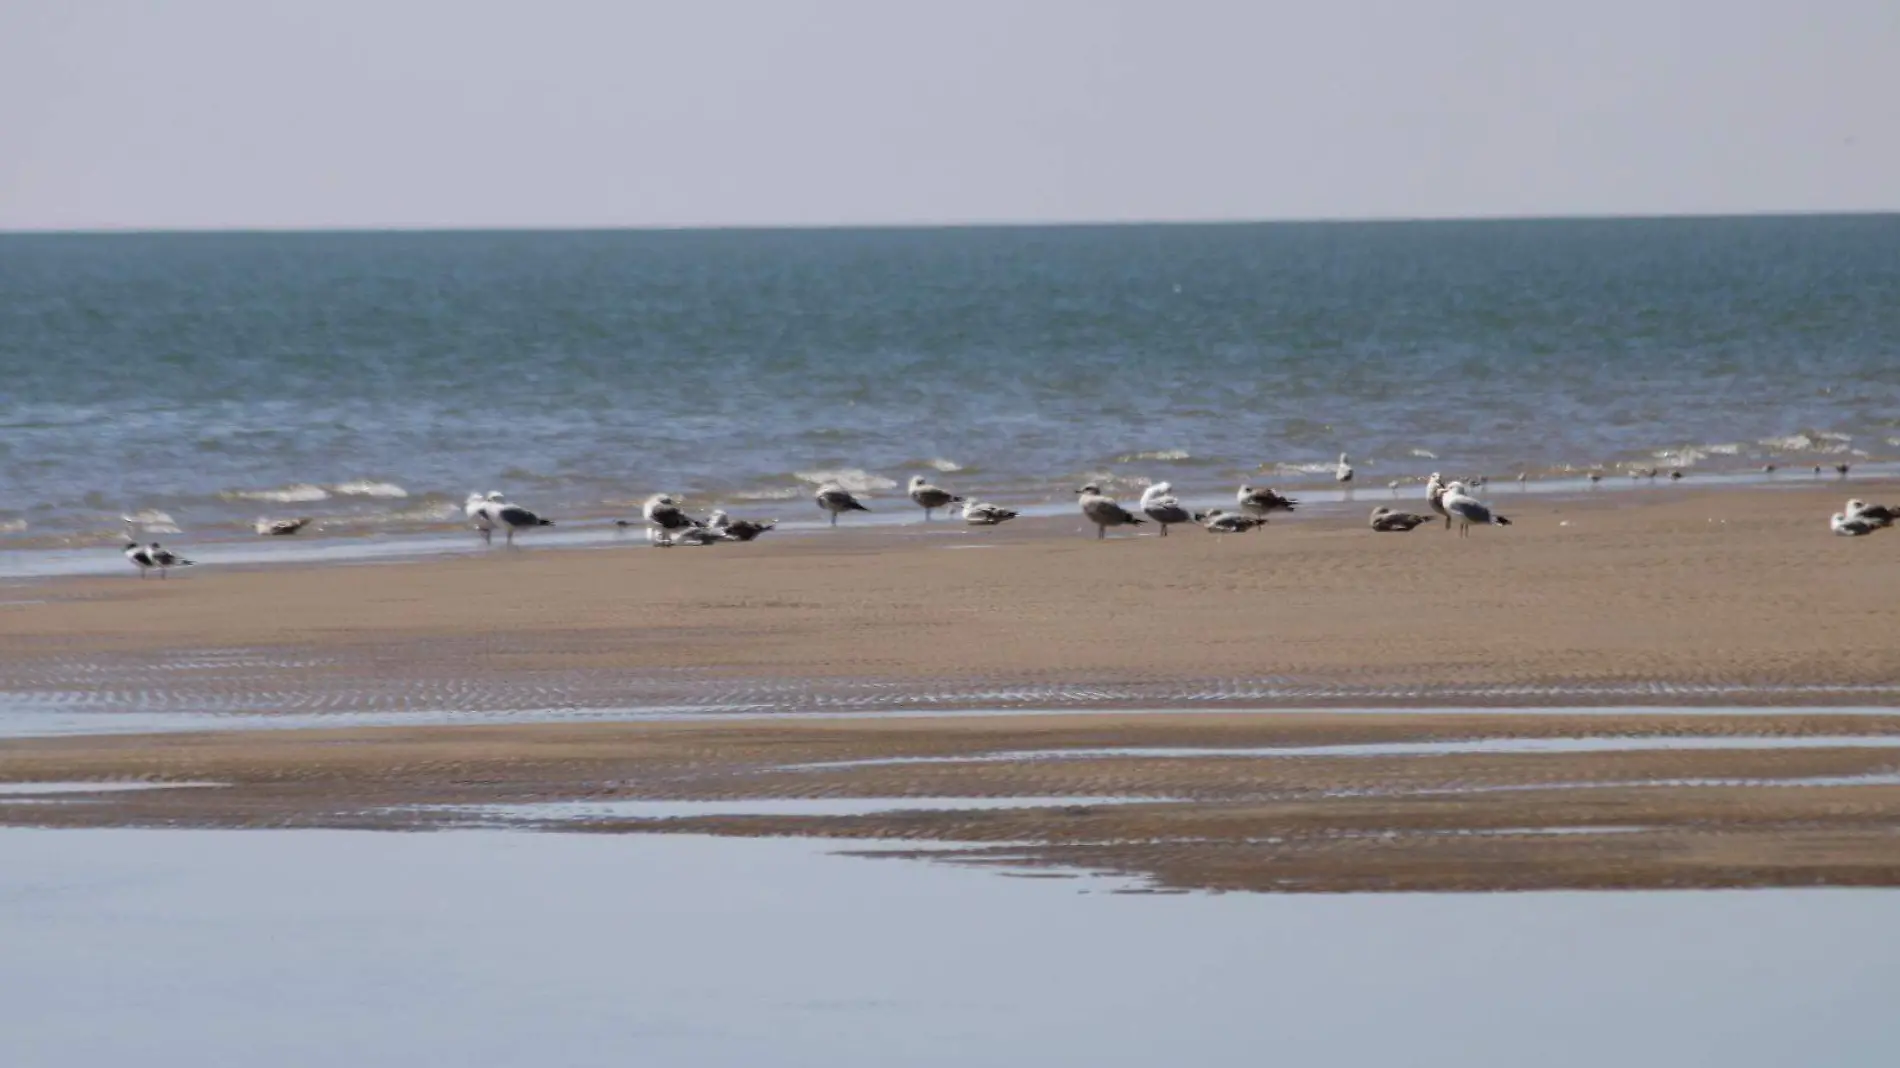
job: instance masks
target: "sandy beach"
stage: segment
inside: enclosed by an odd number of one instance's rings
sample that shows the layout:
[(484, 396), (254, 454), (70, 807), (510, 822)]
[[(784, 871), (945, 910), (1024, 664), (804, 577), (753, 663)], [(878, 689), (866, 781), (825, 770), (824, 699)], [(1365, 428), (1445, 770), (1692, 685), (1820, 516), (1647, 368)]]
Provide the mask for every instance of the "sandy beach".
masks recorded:
[(546, 708), (676, 703), (786, 708), (1087, 704), (1152, 708), (1207, 699), (1289, 704), (1848, 703), (1900, 702), (1900, 653), (1891, 619), (1900, 595), (1895, 536), (1832, 538), (1825, 517), (1850, 493), (1878, 501), (1900, 495), (1892, 485), (1834, 482), (1733, 492), (1659, 487), (1568, 499), (1492, 496), (1517, 524), (1460, 539), (1436, 527), (1399, 535), (1371, 533), (1359, 507), (1281, 519), (1255, 535), (1088, 538), (1073, 518), (1029, 520), (987, 531), (948, 523), (775, 538), (705, 550), (496, 551), (477, 558), (268, 570), (196, 568), (165, 581), (122, 578), (46, 581), (0, 611), (0, 666), (8, 691), (165, 694), (172, 704), (241, 712), (305, 708)]

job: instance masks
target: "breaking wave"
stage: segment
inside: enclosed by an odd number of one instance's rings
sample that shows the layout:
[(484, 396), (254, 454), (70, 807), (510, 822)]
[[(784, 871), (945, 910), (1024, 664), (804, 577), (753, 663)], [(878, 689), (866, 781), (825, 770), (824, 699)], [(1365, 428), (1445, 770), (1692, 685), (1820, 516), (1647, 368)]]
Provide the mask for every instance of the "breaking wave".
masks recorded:
[(840, 468), (835, 469), (794, 472), (795, 477), (814, 486), (834, 482), (853, 493), (865, 493), (896, 488), (898, 482), (857, 468)]

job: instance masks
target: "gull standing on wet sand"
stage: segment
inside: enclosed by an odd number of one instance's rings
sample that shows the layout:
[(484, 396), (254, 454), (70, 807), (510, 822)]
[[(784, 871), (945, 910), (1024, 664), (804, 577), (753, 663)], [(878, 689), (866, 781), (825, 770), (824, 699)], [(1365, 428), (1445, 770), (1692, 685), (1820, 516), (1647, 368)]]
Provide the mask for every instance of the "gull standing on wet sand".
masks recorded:
[(1173, 495), (1171, 483), (1164, 481), (1149, 486), (1143, 493), (1140, 500), (1140, 508), (1147, 517), (1158, 524), (1161, 536), (1166, 537), (1170, 524), (1181, 524), (1193, 521), (1195, 517), (1183, 507)]
[(659, 493), (648, 498), (643, 505), (643, 517), (652, 525), (671, 534), (675, 534), (703, 526), (701, 522), (687, 515), (680, 506), (679, 500), (668, 493)]
[(1114, 526), (1143, 524), (1144, 520), (1130, 513), (1111, 498), (1103, 495), (1098, 484), (1089, 483), (1076, 491), (1079, 496), (1079, 505), (1084, 516), (1098, 527), (1098, 540), (1105, 538), (1107, 529)]
[(1249, 485), (1242, 485), (1236, 493), (1236, 499), (1243, 512), (1254, 515), (1263, 515), (1276, 511), (1293, 511), (1299, 502), (1295, 499), (1280, 495), (1270, 488), (1259, 488)]
[(930, 483), (922, 476), (912, 476), (908, 486), (908, 495), (914, 502), (924, 509), (926, 523), (931, 520), (935, 509), (963, 503), (965, 498), (950, 493), (942, 488)]
[(552, 521), (543, 518), (529, 509), (506, 501), (499, 493), (492, 494), (486, 511), (494, 525), (505, 528), (505, 543), (512, 548), (515, 532), (519, 529), (554, 525)]
[(851, 511), (871, 511), (839, 483), (831, 481), (819, 486), (815, 492), (814, 497), (818, 507), (829, 513), (831, 526), (835, 528), (840, 514)]
[(971, 499), (963, 505), (962, 516), (967, 524), (981, 526), (995, 526), (1017, 517), (1019, 512), (992, 504)]
[(1510, 526), (1511, 520), (1492, 511), (1488, 506), (1468, 494), (1462, 482), (1453, 482), (1446, 487), (1441, 502), (1446, 511), (1460, 521), (1460, 537), (1468, 537), (1468, 529), (1472, 524)]
[(1439, 472), (1431, 472), (1426, 485), (1428, 507), (1435, 514), (1445, 519), (1445, 529), (1450, 530), (1452, 525), (1452, 517), (1444, 506), (1443, 499), (1446, 489)]

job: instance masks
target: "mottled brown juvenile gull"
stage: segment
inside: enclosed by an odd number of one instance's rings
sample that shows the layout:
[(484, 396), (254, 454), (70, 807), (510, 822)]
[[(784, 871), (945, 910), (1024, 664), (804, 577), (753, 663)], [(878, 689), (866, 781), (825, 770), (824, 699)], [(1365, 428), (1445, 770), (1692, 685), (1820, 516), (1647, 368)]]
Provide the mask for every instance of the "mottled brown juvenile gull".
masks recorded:
[(1236, 513), (1229, 513), (1219, 509), (1211, 509), (1202, 513), (1196, 513), (1194, 517), (1208, 532), (1219, 534), (1246, 533), (1267, 524), (1267, 518)]
[(908, 493), (913, 502), (923, 508), (926, 522), (930, 521), (935, 509), (963, 503), (965, 499), (928, 482), (923, 476), (913, 476), (909, 482)]
[(1129, 512), (1112, 499), (1102, 494), (1098, 484), (1090, 483), (1077, 490), (1079, 497), (1078, 502), (1084, 516), (1098, 527), (1098, 539), (1105, 538), (1107, 528), (1125, 525), (1140, 525), (1145, 521)]
[(1017, 511), (981, 501), (971, 500), (965, 503), (961, 513), (963, 518), (969, 525), (990, 526), (999, 525), (1018, 516)]
[(1299, 502), (1295, 499), (1280, 495), (1271, 488), (1259, 488), (1249, 485), (1242, 485), (1236, 493), (1236, 501), (1244, 512), (1256, 515), (1262, 515), (1276, 511), (1293, 511)]
[(707, 528), (729, 540), (748, 542), (775, 528), (775, 522), (760, 522), (742, 519), (734, 520), (721, 508), (710, 513)]
[(840, 513), (852, 511), (871, 511), (840, 484), (834, 481), (822, 483), (815, 491), (814, 498), (818, 506), (829, 514), (830, 525), (836, 527)]
[(1369, 522), (1372, 529), (1378, 532), (1409, 532), (1417, 527), (1435, 521), (1432, 517), (1413, 513), (1397, 511), (1381, 506), (1372, 511)]

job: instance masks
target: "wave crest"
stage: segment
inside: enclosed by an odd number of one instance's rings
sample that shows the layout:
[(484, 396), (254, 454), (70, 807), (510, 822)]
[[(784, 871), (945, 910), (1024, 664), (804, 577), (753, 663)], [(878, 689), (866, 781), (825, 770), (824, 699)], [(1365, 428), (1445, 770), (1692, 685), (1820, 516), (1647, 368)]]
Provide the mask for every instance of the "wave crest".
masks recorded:
[(228, 490), (220, 493), (219, 497), (226, 500), (241, 500), (280, 503), (307, 503), (325, 500), (330, 497), (330, 492), (314, 484), (293, 484), (284, 487), (262, 490)]
[(406, 498), (411, 496), (405, 488), (395, 483), (370, 480), (356, 480), (338, 484), (330, 488), (334, 493), (341, 496), (357, 496), (384, 499), (393, 499)]
[(898, 484), (893, 480), (856, 468), (834, 469), (793, 472), (795, 477), (815, 486), (834, 482), (851, 493), (867, 493), (879, 490), (895, 489)]

